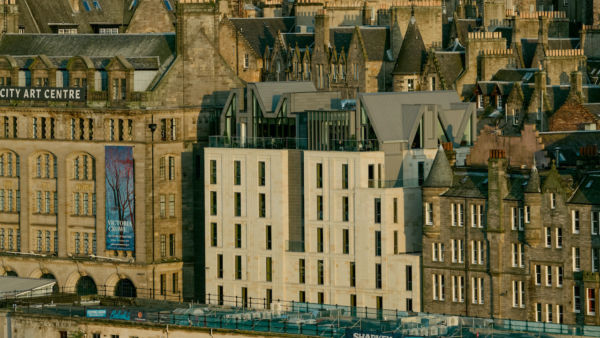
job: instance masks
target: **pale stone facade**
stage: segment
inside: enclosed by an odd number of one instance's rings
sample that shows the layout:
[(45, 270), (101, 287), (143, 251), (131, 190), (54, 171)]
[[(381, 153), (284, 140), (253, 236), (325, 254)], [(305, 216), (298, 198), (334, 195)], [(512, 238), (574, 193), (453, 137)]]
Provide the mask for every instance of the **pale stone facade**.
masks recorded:
[[(214, 302), (236, 296), (243, 305), (261, 307), (278, 299), (282, 300), (416, 311), (420, 310), (419, 278), (420, 214), (411, 212), (419, 209), (420, 188), (384, 188), (384, 152), (322, 152), (314, 151), (205, 148), (205, 207), (207, 211), (205, 233), (206, 261), (206, 299)], [(249, 303), (250, 296), (257, 303)]]

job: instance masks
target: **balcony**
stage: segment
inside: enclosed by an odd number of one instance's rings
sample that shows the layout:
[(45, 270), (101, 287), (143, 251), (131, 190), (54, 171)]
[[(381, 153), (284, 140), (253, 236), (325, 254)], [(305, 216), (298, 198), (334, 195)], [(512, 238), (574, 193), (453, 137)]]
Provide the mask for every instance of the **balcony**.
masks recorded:
[(292, 149), (303, 150), (326, 151), (378, 151), (378, 140), (330, 140), (326, 143), (310, 144), (308, 139), (304, 138), (284, 138), (262, 137), (247, 137), (209, 136), (209, 147), (218, 148), (240, 148), (263, 149)]

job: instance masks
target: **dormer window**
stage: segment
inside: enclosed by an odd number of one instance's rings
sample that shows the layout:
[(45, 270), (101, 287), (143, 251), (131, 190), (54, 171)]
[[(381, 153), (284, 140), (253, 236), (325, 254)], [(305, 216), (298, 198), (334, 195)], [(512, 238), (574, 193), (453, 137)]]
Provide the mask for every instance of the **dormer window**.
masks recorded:
[(0, 86), (11, 86), (12, 80), (11, 82), (11, 77), (9, 76), (4, 75), (0, 75)]
[(502, 97), (501, 95), (497, 95), (496, 98), (496, 106), (498, 110), (502, 110), (502, 104), (503, 106)]
[(482, 94), (478, 94), (477, 97), (477, 108), (479, 109), (483, 109), (484, 103), (484, 99)]
[(126, 79), (124, 78), (114, 78), (113, 81), (112, 85), (113, 91), (113, 100), (124, 100), (126, 99), (127, 87)]

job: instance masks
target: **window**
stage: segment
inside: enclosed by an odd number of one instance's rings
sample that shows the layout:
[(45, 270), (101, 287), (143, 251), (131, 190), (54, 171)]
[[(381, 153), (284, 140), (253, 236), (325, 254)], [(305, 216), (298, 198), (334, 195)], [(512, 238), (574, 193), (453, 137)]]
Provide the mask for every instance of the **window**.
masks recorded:
[(574, 305), (573, 311), (576, 313), (580, 313), (581, 311), (581, 289), (579, 285), (574, 285), (573, 290), (573, 307)]
[(426, 224), (429, 225), (433, 225), (433, 203), (429, 202), (425, 203), (425, 214)]
[(381, 232), (379, 231), (375, 231), (375, 256), (381, 256)]
[(264, 161), (259, 161), (258, 164), (258, 185), (261, 186), (265, 186), (266, 166)]
[(599, 272), (600, 270), (600, 248), (592, 248), (592, 272)]
[(595, 306), (596, 302), (595, 298), (596, 290), (593, 288), (587, 288), (587, 293), (586, 291), (587, 297), (587, 315), (595, 315)]
[(460, 239), (457, 240), (453, 239), (451, 240), (452, 246), (452, 262), (455, 263), (463, 263), (464, 261), (464, 250), (463, 241)]
[(545, 244), (546, 248), (551, 248), (552, 246), (552, 230), (550, 227), (546, 227), (545, 230), (545, 239), (546, 237)]
[(556, 306), (557, 318), (557, 323), (562, 324), (564, 323), (564, 314), (563, 305), (558, 305)]
[(316, 166), (316, 188), (320, 188), (319, 189), (323, 187), (323, 174), (322, 169), (323, 171), (322, 164), (323, 163), (317, 163)]
[(169, 180), (175, 180), (175, 158), (172, 156), (168, 156), (168, 162), (169, 166), (168, 177)]
[(407, 79), (407, 90), (409, 91), (413, 91), (415, 90), (414, 79)]
[(348, 174), (348, 164), (342, 164), (342, 189), (348, 189), (348, 183), (349, 179)]
[(452, 203), (451, 206), (451, 221), (452, 219), (451, 225), (453, 226), (457, 226), (458, 221), (457, 204)]
[(217, 278), (219, 278), (219, 279), (223, 278), (223, 256), (222, 254), (218, 254), (217, 257)]
[(562, 266), (558, 266), (557, 269), (557, 287), (562, 287), (563, 285), (563, 268)]
[(324, 250), (324, 237), (323, 228), (319, 227), (318, 229), (317, 227), (317, 252), (322, 253)]
[(265, 265), (266, 279), (267, 282), (271, 282), (272, 280), (272, 258), (270, 257), (266, 257)]
[(580, 248), (576, 247), (574, 247), (573, 246), (572, 251), (573, 270), (573, 271), (577, 272), (580, 271)]
[(541, 266), (539, 265), (535, 265), (535, 284), (537, 285), (541, 285), (542, 279)]
[(378, 224), (381, 223), (381, 199), (379, 198), (375, 198), (374, 201), (374, 223)]
[(398, 235), (398, 231), (395, 230), (393, 233), (394, 249), (394, 254), (398, 254), (399, 252), (399, 244)]
[(323, 220), (323, 198), (321, 195), (317, 195), (316, 202), (317, 220)]
[(513, 207), (511, 208), (512, 218), (512, 230), (517, 230), (521, 231), (524, 230), (523, 224), (524, 222), (524, 212), (523, 208), (519, 208)]
[(592, 211), (591, 214), (591, 233), (592, 235), (596, 235), (600, 234), (600, 211)]
[(166, 235), (162, 234), (161, 236), (160, 234), (160, 253), (161, 257), (165, 257), (166, 255)]
[(159, 197), (159, 214), (161, 218), (167, 217), (166, 216), (166, 199), (165, 195), (161, 194)]
[(299, 277), (299, 282), (300, 284), (304, 284), (305, 282), (305, 259), (299, 259), (298, 267)]
[(305, 301), (305, 291), (299, 291), (299, 298), (298, 296), (299, 302), (304, 303)]
[(343, 254), (349, 254), (349, 229), (343, 229), (342, 232), (342, 246)]
[(241, 280), (242, 278), (242, 256), (236, 255), (235, 258), (235, 279), (237, 280)]
[(546, 286), (552, 286), (552, 267), (550, 266), (546, 266)]
[[(173, 194), (169, 194), (169, 217), (175, 217), (175, 195)], [(88, 195), (87, 194), (83, 196), (85, 197), (84, 198)]]
[(169, 255), (171, 256), (175, 256), (175, 234), (169, 234)]
[(562, 238), (563, 240), (562, 232), (562, 228), (556, 228), (556, 248), (562, 248)]
[(242, 246), (242, 231), (241, 224), (235, 224), (235, 248), (241, 248)]
[(217, 192), (215, 191), (211, 191), (210, 194), (210, 215), (212, 216), (216, 216), (217, 214)]
[(513, 281), (513, 307), (517, 307), (524, 308), (524, 302), (525, 292), (524, 288), (523, 281)]
[(474, 264), (480, 264), (480, 265), (484, 264), (483, 260), (484, 250), (484, 245), (483, 241), (471, 241), (472, 254), (471, 255), (471, 263)]
[(174, 293), (178, 293), (179, 291), (178, 274), (179, 273), (173, 273), (172, 276), (172, 292)]
[(555, 209), (556, 207), (556, 194), (554, 193), (550, 193), (550, 199), (551, 209)]
[(322, 260), (318, 260), (317, 269), (317, 281), (319, 285), (323, 285), (324, 283), (324, 261)]
[(406, 291), (412, 291), (413, 289), (413, 276), (412, 267), (411, 265), (407, 265), (405, 266), (406, 282)]
[(349, 221), (349, 200), (348, 196), (343, 196), (342, 199), (342, 221), (347, 222)]
[(542, 304), (538, 303), (536, 303), (535, 306), (536, 310), (535, 315), (535, 321), (537, 322), (541, 322), (542, 320)]
[(235, 192), (234, 195), (234, 216), (236, 217), (240, 217), (241, 215), (241, 193), (239, 192)]
[(318, 297), (317, 298), (318, 304), (324, 304), (324, 293), (322, 292), (318, 292), (317, 295)]
[(349, 262), (349, 270), (350, 286), (352, 287), (356, 287), (356, 271), (355, 262)]
[(266, 242), (265, 246), (266, 250), (271, 250), (272, 248), (272, 229), (271, 225), (267, 225), (265, 229), (265, 242)]
[(241, 162), (236, 160), (235, 162), (234, 160), (234, 185), (241, 185)]
[(472, 304), (483, 304), (484, 302), (484, 282), (483, 278), (479, 277), (472, 277), (471, 280), (471, 294)]
[(382, 287), (382, 268), (381, 264), (377, 263), (376, 265), (375, 263), (375, 288), (377, 289), (381, 289)]
[[(217, 164), (216, 160), (210, 160), (210, 184), (217, 184)], [(161, 179), (164, 179), (165, 175), (165, 161), (164, 157), (160, 159), (160, 175)]]
[(462, 227), (464, 224), (464, 205), (462, 204), (458, 204), (458, 226)]
[(166, 295), (166, 278), (166, 274), (161, 274), (160, 277), (160, 295)]
[(577, 210), (572, 210), (572, 233), (575, 234), (579, 234), (580, 230), (580, 224), (579, 211)]
[(248, 69), (249, 67), (249, 54), (247, 53), (246, 52), (244, 56), (243, 65), (244, 69)]

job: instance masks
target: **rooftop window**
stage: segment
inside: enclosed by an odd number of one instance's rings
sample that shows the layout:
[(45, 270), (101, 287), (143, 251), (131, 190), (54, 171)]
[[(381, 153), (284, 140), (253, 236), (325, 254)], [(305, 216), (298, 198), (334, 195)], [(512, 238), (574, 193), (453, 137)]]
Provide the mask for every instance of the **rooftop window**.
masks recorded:
[(99, 1), (95, 0), (93, 2), (94, 7), (98, 10), (102, 10), (102, 9), (100, 5)]
[(83, 0), (83, 3), (85, 10), (89, 12), (90, 10), (91, 12), (91, 7), (88, 1), (87, 0)]
[(173, 8), (169, 0), (163, 0), (166, 8), (168, 9), (166, 10), (172, 11), (173, 9)]

